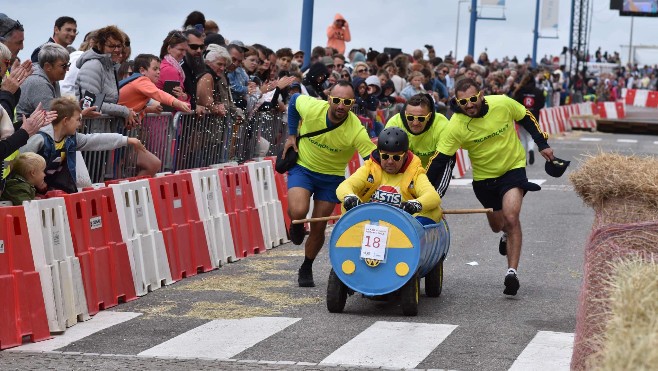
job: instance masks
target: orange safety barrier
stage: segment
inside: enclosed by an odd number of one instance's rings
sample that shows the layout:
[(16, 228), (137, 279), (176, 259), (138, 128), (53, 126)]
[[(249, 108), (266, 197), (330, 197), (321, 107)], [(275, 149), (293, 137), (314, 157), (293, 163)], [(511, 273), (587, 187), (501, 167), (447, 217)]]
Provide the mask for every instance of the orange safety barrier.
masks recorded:
[(211, 263), (204, 227), (199, 215), (191, 177), (189, 173), (169, 174), (163, 176), (149, 179), (152, 196), (159, 228), (162, 232), (164, 238), (172, 279), (177, 280), (196, 275), (199, 271), (204, 272), (214, 269)]
[(35, 270), (24, 210), (22, 206), (0, 207), (0, 350), (21, 345), (24, 337), (29, 336), (31, 341), (35, 342), (49, 339), (50, 335), (46, 311), (39, 274)]
[[(276, 187), (278, 199), (280, 200), (283, 213), (286, 230), (287, 235), (288, 233), (291, 221), (288, 212), (287, 186), (287, 174), (281, 174), (275, 171), (274, 176)], [(270, 157), (265, 157), (265, 160), (270, 160), (274, 169), (276, 161), (276, 157), (272, 156)]]
[(75, 194), (63, 195), (66, 205), (75, 253), (79, 259), (89, 314), (93, 315), (104, 309), (115, 306), (120, 302), (127, 302), (137, 298), (132, 274), (128, 248), (122, 238), (115, 202), (114, 194), (112, 188), (100, 188), (96, 189), (86, 189)]
[(254, 197), (252, 191), (248, 170), (247, 166), (238, 166), (236, 167), (226, 167), (219, 170), (222, 192), (227, 213), (229, 217), (234, 243), (236, 257), (242, 258), (255, 254), (263, 252), (266, 250), (259, 218), (258, 211), (255, 207)]

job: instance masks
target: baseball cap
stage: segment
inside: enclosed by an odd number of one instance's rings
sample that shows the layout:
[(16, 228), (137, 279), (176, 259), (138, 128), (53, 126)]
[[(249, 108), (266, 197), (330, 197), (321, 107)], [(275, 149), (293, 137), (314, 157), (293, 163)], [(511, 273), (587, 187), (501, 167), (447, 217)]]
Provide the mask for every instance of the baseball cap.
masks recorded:
[(326, 66), (332, 66), (334, 65), (333, 58), (332, 58), (328, 56), (324, 56), (323, 58), (322, 56), (322, 63)]
[(249, 50), (242, 41), (238, 40), (232, 40), (228, 45), (228, 46), (233, 45), (235, 45), (241, 48), (242, 51), (245, 52)]
[(547, 161), (545, 164), (545, 170), (548, 175), (555, 177), (561, 177), (566, 170), (570, 163), (570, 161), (565, 160), (554, 157), (553, 161)]
[(305, 54), (304, 51), (300, 50), (298, 50), (294, 52), (293, 56), (295, 56), (299, 54), (300, 54), (304, 55)]

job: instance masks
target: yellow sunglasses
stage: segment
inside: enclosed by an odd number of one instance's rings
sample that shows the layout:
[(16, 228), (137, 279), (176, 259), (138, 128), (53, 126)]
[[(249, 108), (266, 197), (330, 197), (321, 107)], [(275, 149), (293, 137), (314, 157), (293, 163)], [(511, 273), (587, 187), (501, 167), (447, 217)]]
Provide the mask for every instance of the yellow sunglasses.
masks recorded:
[(475, 103), (477, 102), (479, 98), (480, 92), (479, 92), (474, 95), (470, 97), (467, 98), (457, 99), (457, 103), (461, 106), (464, 106), (468, 104), (468, 102)]
[(355, 100), (355, 98), (341, 98), (337, 97), (329, 96), (329, 100), (333, 103), (337, 105), (341, 103), (342, 103), (347, 107), (348, 107), (354, 104)]
[(420, 123), (423, 123), (429, 120), (430, 115), (431, 117), (431, 112), (426, 115), (422, 116), (418, 116), (405, 113), (405, 117), (407, 121), (409, 123), (415, 120), (416, 120)]

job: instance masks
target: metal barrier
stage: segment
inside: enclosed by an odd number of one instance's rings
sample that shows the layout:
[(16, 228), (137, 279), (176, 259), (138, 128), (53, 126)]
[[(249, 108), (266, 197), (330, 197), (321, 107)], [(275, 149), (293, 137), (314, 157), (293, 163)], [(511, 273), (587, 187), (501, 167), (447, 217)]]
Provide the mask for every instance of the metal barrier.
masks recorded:
[[(213, 164), (231, 161), (242, 162), (253, 158), (256, 152), (259, 136), (270, 142), (269, 156), (282, 148), (287, 137), (287, 126), (279, 112), (259, 112), (251, 119), (236, 125), (234, 120), (214, 115), (201, 115), (178, 113), (148, 114), (139, 126), (126, 130), (123, 118), (107, 116), (83, 120), (81, 132), (85, 134), (98, 133), (121, 133), (126, 136), (139, 138), (144, 144), (146, 148), (162, 161), (161, 171), (172, 171), (209, 166)], [(138, 173), (136, 153), (131, 146), (110, 151), (91, 151), (83, 153), (92, 183), (99, 183), (109, 179), (116, 179), (132, 177)]]

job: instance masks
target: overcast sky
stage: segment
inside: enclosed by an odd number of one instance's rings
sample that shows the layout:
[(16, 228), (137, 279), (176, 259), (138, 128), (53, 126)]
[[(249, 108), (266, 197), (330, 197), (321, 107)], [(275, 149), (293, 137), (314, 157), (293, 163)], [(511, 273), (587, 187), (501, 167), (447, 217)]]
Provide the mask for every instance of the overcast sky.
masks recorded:
[[(261, 43), (275, 50), (285, 46), (295, 49), (300, 45), (301, 17), (303, 0), (255, 0), (241, 1), (207, 0), (188, 1), (120, 0), (98, 2), (86, 0), (3, 0), (1, 11), (25, 25), (25, 49), (18, 55), (23, 59), (28, 58), (34, 48), (46, 41), (52, 33), (54, 21), (58, 16), (67, 15), (76, 18), (80, 35), (73, 45), (78, 46), (86, 32), (110, 24), (116, 24), (132, 38), (133, 57), (142, 52), (157, 54), (163, 39), (169, 30), (181, 27), (186, 15), (193, 10), (199, 10), (220, 25), (221, 32), (227, 39), (239, 39), (247, 44)], [(409, 53), (427, 43), (433, 44), (439, 56), (454, 50), (458, 28), (459, 43), (456, 51), (460, 59), (466, 54), (468, 45), (469, 19), (468, 11), (471, 1), (443, 0), (316, 0), (313, 21), (313, 45), (326, 45), (326, 27), (331, 23), (336, 12), (341, 13), (349, 22), (352, 34), (352, 42), (348, 43), (348, 49), (355, 47), (371, 47), (380, 51), (385, 47), (400, 48)], [(535, 0), (506, 0), (505, 21), (481, 20), (477, 22), (475, 50), (477, 54), (487, 49), (490, 59), (516, 55), (520, 60), (532, 52), (532, 32), (534, 24)], [(609, 0), (591, 0), (593, 7), (590, 44), (592, 53), (600, 46), (605, 51), (620, 51), (624, 62), (628, 59), (628, 49), (622, 49), (621, 45), (628, 45), (630, 34), (630, 17), (621, 17), (615, 12), (609, 10)], [(560, 0), (560, 23), (556, 39), (539, 39), (538, 58), (546, 54), (558, 54), (569, 41), (570, 0)], [(656, 45), (655, 36), (658, 29), (658, 18), (635, 17), (633, 45)], [(658, 63), (658, 51), (644, 51), (636, 55), (642, 63)], [(488, 10), (487, 16), (501, 16), (503, 11)]]

